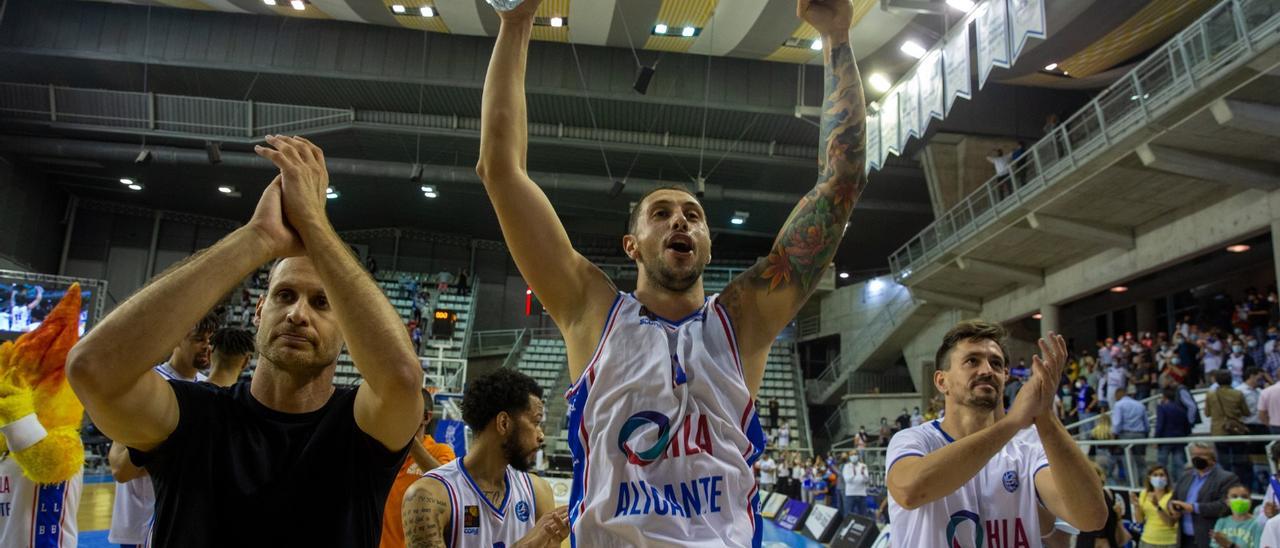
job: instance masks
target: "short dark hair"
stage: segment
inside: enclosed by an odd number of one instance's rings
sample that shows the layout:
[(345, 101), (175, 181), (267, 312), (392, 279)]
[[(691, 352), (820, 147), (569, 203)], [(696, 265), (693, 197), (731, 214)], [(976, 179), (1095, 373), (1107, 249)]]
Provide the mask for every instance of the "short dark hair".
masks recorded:
[(1232, 377), (1230, 371), (1221, 369), (1214, 372), (1214, 379), (1217, 384), (1224, 387), (1231, 387)]
[(642, 211), (645, 200), (653, 194), (660, 191), (669, 190), (681, 192), (688, 194), (701, 204), (698, 196), (685, 187), (677, 185), (667, 185), (653, 188), (641, 196), (639, 200), (635, 202), (635, 207), (630, 211), (627, 227), (627, 234), (634, 234), (635, 230), (636, 224)]
[(234, 327), (224, 327), (214, 332), (210, 341), (214, 351), (231, 356), (255, 352), (255, 339), (253, 334), (247, 330)]
[(198, 321), (198, 323), (193, 327), (192, 332), (198, 335), (208, 335), (213, 334), (221, 323), (219, 315), (216, 311), (210, 311)]
[(1252, 377), (1261, 373), (1262, 369), (1256, 366), (1248, 366), (1243, 371), (1243, 378), (1248, 379)]
[(980, 319), (974, 319), (960, 322), (948, 331), (935, 355), (935, 366), (939, 370), (946, 370), (950, 368), (949, 357), (950, 351), (962, 341), (973, 341), (988, 340), (996, 342), (1000, 349), (1003, 358), (1007, 361), (1008, 352), (1004, 344), (1004, 340), (1007, 336), (1007, 332), (1001, 325)]
[[(1167, 386), (1160, 391), (1164, 397), (1172, 402), (1175, 402), (1181, 404), (1180, 400), (1180, 396), (1178, 388), (1174, 386)], [(1280, 448), (1280, 445), (1276, 446)]]
[(486, 428), (497, 415), (504, 411), (510, 414), (527, 410), (529, 405), (528, 396), (533, 396), (540, 399), (544, 396), (542, 388), (532, 377), (510, 368), (500, 368), (493, 372), (469, 382), (465, 388), (461, 407), (464, 422), (478, 433)]

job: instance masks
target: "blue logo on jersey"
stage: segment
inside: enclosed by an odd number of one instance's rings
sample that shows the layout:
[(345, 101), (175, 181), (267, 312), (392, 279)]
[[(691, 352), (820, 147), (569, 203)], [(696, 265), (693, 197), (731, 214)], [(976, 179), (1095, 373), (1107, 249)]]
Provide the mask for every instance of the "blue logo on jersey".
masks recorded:
[(1019, 486), (1019, 481), (1015, 471), (1007, 471), (1002, 478), (1002, 483), (1004, 487), (1008, 492), (1012, 493), (1016, 492)]
[[(618, 447), (627, 457), (629, 462), (641, 466), (645, 466), (653, 462), (666, 451), (670, 442), (670, 419), (666, 416), (654, 411), (641, 411), (628, 418), (619, 432)], [(630, 446), (630, 439), (633, 433), (640, 428), (650, 424), (657, 426), (658, 439), (651, 448), (637, 451)]]
[(529, 518), (529, 509), (528, 505), (525, 501), (521, 501), (516, 504), (515, 509), (516, 517), (522, 522), (527, 522)]

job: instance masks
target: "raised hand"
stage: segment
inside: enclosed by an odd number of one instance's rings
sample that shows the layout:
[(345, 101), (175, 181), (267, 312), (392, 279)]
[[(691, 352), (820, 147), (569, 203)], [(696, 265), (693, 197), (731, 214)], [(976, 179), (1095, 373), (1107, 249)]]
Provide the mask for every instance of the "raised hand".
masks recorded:
[(265, 245), (273, 258), (278, 257), (298, 256), (304, 254), (305, 250), (301, 240), (294, 228), (285, 220), (282, 208), (282, 175), (277, 175), (264, 191), (248, 224)]
[(849, 0), (797, 0), (797, 16), (812, 26), (825, 37), (846, 37), (852, 23), (852, 7)]
[(322, 150), (303, 137), (267, 136), (266, 141), (271, 147), (255, 145), (255, 153), (270, 160), (281, 170), (281, 192), (285, 221), (300, 233), (317, 226), (329, 226), (325, 212), (326, 196), (329, 180)]

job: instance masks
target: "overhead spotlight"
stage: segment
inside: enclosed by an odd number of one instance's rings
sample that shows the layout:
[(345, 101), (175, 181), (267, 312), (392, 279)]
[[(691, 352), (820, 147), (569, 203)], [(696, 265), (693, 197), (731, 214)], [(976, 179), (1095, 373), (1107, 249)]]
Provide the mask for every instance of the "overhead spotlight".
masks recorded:
[(1045, 66), (1044, 69), (1046, 71), (1053, 71), (1057, 69), (1058, 65), (1059, 64), (1055, 62)]
[(884, 281), (879, 278), (873, 278), (868, 282), (867, 287), (869, 291), (874, 293), (883, 290), (885, 285)]
[(143, 165), (149, 164), (152, 159), (152, 153), (148, 150), (142, 149), (134, 160), (134, 164)]
[(220, 143), (209, 141), (211, 142), (206, 142), (206, 148), (207, 158), (210, 164), (215, 165), (220, 163), (221, 161)]
[(436, 189), (433, 185), (424, 185), (420, 187), (424, 194), (425, 198), (436, 199), (439, 195)]
[(406, 6), (398, 4), (395, 4), (391, 6), (392, 11), (397, 14), (402, 14), (406, 13)]
[(277, 5), (277, 1), (275, 0), (263, 0), (265, 5), (270, 6), (275, 6)]
[(436, 15), (434, 8), (430, 6), (422, 6), (419, 11), (422, 16), (430, 18)]
[(840, 273), (839, 274), (839, 278), (842, 279), (847, 279), (851, 276), (848, 272), (842, 272)]
[(291, 5), (294, 10), (300, 11), (304, 11), (306, 8), (306, 3), (302, 0), (291, 0)]
[(1233, 253), (1241, 253), (1246, 252), (1250, 250), (1250, 246), (1245, 244), (1236, 244), (1226, 248), (1227, 251)]
[(334, 186), (328, 186), (326, 192), (326, 198), (331, 200), (339, 197), (339, 193)]
[(1113, 293), (1120, 293), (1127, 292), (1129, 288), (1125, 286), (1115, 286), (1109, 289), (1109, 291)]
[(816, 38), (811, 42), (810, 47), (811, 50), (822, 50), (823, 46), (823, 42), (820, 38)]
[(877, 114), (880, 110), (881, 107), (878, 101), (872, 101), (868, 106), (868, 110), (873, 114)]
[(972, 10), (975, 6), (975, 2), (972, 0), (946, 0), (947, 5), (953, 8), (966, 13)]
[(642, 95), (647, 94), (647, 89), (655, 73), (655, 67), (651, 66), (641, 66), (637, 74), (633, 87), (633, 89)]
[(1043, 316), (1042, 315), (1041, 313), (1036, 313), (1032, 315), (1032, 319), (1037, 320), (1041, 320)]
[(424, 192), (425, 197), (430, 199), (434, 199), (438, 197), (438, 194), (435, 192)]
[(749, 212), (739, 211), (735, 211), (733, 216), (730, 221), (732, 225), (744, 225), (746, 221), (749, 217)]
[(122, 184), (127, 186), (135, 184), (135, 180), (131, 178), (120, 178), (119, 181)]
[(900, 49), (899, 50), (911, 57), (918, 59), (922, 58), (928, 51), (918, 43), (912, 40), (907, 40), (901, 44)]
[(681, 35), (684, 37), (690, 37), (694, 36), (696, 32), (695, 27), (687, 26), (682, 29)]
[(223, 194), (230, 194), (234, 192), (235, 188), (231, 186), (227, 185), (222, 185), (218, 187), (218, 191)]
[(141, 191), (144, 187), (141, 185), (136, 183), (132, 183), (127, 186), (127, 188), (128, 188), (135, 191)]
[(613, 181), (613, 183), (607, 195), (611, 198), (615, 198), (619, 196), (625, 188), (625, 182), (620, 180)]
[(661, 23), (657, 23), (653, 29), (653, 34), (665, 35), (668, 31), (668, 26)]
[(888, 91), (892, 85), (892, 82), (882, 73), (872, 73), (869, 77), (869, 83), (874, 91), (882, 93)]
[(559, 28), (564, 26), (564, 19), (561, 17), (550, 17), (550, 26)]
[(700, 199), (705, 197), (706, 187), (706, 178), (700, 176), (695, 179), (695, 195)]
[(419, 182), (422, 177), (424, 169), (422, 165), (414, 163), (413, 167), (411, 172), (410, 181), (415, 182)]

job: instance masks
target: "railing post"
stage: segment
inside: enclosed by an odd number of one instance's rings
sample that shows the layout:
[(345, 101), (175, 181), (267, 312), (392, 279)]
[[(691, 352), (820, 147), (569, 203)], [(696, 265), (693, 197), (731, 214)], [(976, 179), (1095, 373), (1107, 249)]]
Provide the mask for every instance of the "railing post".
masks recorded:
[(155, 94), (151, 92), (147, 92), (147, 106), (148, 128), (153, 130), (157, 128), (156, 115), (156, 101)]
[(1253, 53), (1255, 49), (1249, 37), (1240, 0), (1231, 0), (1231, 5), (1233, 21), (1240, 38), (1244, 43), (1245, 48), (1249, 53)]
[(1137, 69), (1128, 73), (1134, 89), (1136, 99), (1143, 113), (1143, 120), (1149, 123), (1150, 115), (1143, 89), (1140, 82), (1137, 77)]
[(1074, 155), (1067, 131), (1066, 130), (1066, 123), (1064, 122), (1058, 125), (1062, 135), (1062, 139), (1064, 152), (1071, 164), (1073, 172), (1078, 167)]
[(1111, 139), (1106, 127), (1105, 119), (1098, 99), (1094, 99), (1092, 102), (1094, 112), (1096, 116), (1099, 125), (1099, 129), (1102, 134), (1105, 143), (1109, 146), (1111, 145)]
[[(1038, 149), (1038, 146), (1033, 145), (1031, 149), (1032, 161), (1032, 165), (1035, 170), (1035, 176), (1040, 177), (1042, 182), (1042, 187), (1047, 186), (1047, 178), (1044, 171)], [(1052, 134), (1050, 143), (1052, 143)]]
[(48, 97), (50, 120), (56, 122), (57, 120), (56, 95), (54, 86), (51, 83), (48, 87)]
[(1136, 470), (1134, 466), (1133, 456), (1132, 454), (1133, 444), (1125, 446), (1124, 450), (1125, 460), (1126, 479), (1132, 489), (1138, 486), (1135, 476)]
[(1177, 40), (1179, 56), (1182, 58), (1184, 70), (1186, 71), (1186, 76), (1190, 85), (1193, 90), (1198, 90), (1199, 86), (1198, 81), (1192, 68), (1191, 59), (1187, 52), (1186, 42), (1182, 33), (1178, 33), (1174, 38)]
[(254, 136), (254, 124), (255, 110), (254, 101), (248, 100), (246, 103), (246, 121), (245, 135), (250, 138)]

